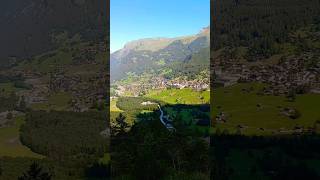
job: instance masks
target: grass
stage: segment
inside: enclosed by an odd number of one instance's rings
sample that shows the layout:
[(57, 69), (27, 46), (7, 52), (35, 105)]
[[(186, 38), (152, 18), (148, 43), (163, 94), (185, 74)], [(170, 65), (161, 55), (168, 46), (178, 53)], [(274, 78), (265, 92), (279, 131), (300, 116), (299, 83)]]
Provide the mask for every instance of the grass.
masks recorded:
[[(152, 108), (150, 110), (148, 106), (145, 107), (141, 105), (141, 102), (148, 101), (160, 103), (165, 115), (169, 115), (173, 121), (178, 115), (183, 123), (189, 126), (190, 130), (203, 134), (208, 134), (209, 128), (211, 127), (203, 127), (196, 124), (195, 118), (200, 119), (205, 115), (210, 115), (209, 111), (207, 112), (203, 112), (196, 106), (199, 105), (209, 103), (210, 95), (210, 91), (195, 91), (191, 89), (185, 89), (180, 89), (156, 90), (150, 91), (146, 96), (142, 97), (120, 97), (120, 100), (116, 99), (110, 100), (111, 123), (115, 123), (115, 118), (122, 112), (127, 118), (127, 122), (132, 126), (137, 120), (136, 116), (140, 113), (143, 114), (153, 113)], [(183, 109), (179, 108), (178, 109), (179, 105), (190, 105), (190, 107)], [(121, 106), (117, 107), (117, 102), (119, 106), (119, 102), (123, 102)], [(127, 99), (124, 102), (121, 98)], [(158, 110), (157, 106), (155, 109)]]
[(124, 112), (122, 110), (117, 107), (116, 102), (117, 104), (117, 99), (113, 99), (111, 100), (110, 101), (110, 112)]
[(47, 103), (38, 103), (32, 104), (31, 108), (35, 110), (65, 110), (69, 108), (70, 106), (69, 101), (70, 103), (71, 97), (72, 96), (68, 93), (63, 92), (59, 92), (59, 93), (54, 94), (49, 97)]
[(15, 123), (12, 127), (0, 128), (0, 156), (17, 157), (24, 157), (39, 158), (43, 158), (43, 156), (35, 153), (31, 151), (28, 147), (22, 145), (19, 138), (19, 131), (20, 127), (24, 122), (24, 118), (23, 116), (21, 117), (17, 117)]
[[(146, 97), (160, 101), (171, 105), (180, 104), (192, 105), (209, 104), (210, 98), (210, 91), (196, 91), (189, 88), (183, 89), (170, 89), (159, 91), (161, 90), (153, 90), (148, 93)], [(204, 112), (200, 111), (197, 107), (178, 110), (177, 108), (163, 106), (163, 108), (165, 115), (169, 115), (169, 117), (175, 119), (178, 114), (183, 123), (188, 124), (189, 128), (193, 131), (202, 134), (207, 134), (210, 127), (205, 127), (196, 125), (195, 118), (199, 119), (195, 114), (199, 113), (204, 115), (205, 114), (210, 115), (209, 112)]]
[(18, 91), (19, 89), (14, 87), (14, 83), (10, 82), (11, 83), (0, 83), (0, 92), (1, 90), (0, 94), (7, 96), (8, 96), (13, 92)]
[(147, 97), (165, 102), (171, 104), (202, 104), (209, 103), (210, 99), (210, 91), (195, 91), (191, 89), (187, 88), (183, 89), (177, 89), (157, 90), (150, 90), (146, 96)]
[[(315, 121), (320, 119), (320, 113), (318, 109), (320, 105), (320, 95), (316, 94), (311, 94), (297, 95), (295, 102), (289, 102), (285, 96), (273, 96), (257, 95), (257, 92), (262, 89), (265, 85), (256, 83), (249, 83), (247, 84), (237, 84), (233, 86), (225, 88), (219, 88), (215, 90), (213, 100), (213, 116), (220, 112), (224, 112), (227, 116), (227, 123), (218, 123), (217, 128), (223, 129), (227, 129), (230, 131), (236, 131), (236, 127), (239, 125), (245, 126), (243, 133), (249, 135), (266, 135), (278, 130), (281, 128), (287, 129), (293, 129), (295, 126), (312, 127)], [(302, 115), (296, 119), (291, 119), (279, 113), (283, 107), (291, 107), (297, 109)], [(253, 90), (248, 93), (241, 90), (243, 89), (248, 89), (253, 87)], [(259, 128), (264, 128), (266, 131), (259, 130)], [(259, 103), (262, 108), (256, 107)]]

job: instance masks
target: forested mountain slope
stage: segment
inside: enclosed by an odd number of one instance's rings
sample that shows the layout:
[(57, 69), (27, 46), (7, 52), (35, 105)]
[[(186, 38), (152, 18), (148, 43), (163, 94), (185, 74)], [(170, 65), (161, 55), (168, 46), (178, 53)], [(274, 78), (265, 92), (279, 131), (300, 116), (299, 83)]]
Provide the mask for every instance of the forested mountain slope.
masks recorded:
[[(111, 69), (110, 67), (111, 75), (111, 81), (126, 78), (128, 73), (133, 73), (138, 75), (143, 73), (158, 74), (156, 75), (162, 74), (168, 78), (175, 76), (179, 76), (183, 74), (189, 76), (193, 76), (209, 67), (209, 27), (203, 29), (200, 33), (190, 36), (175, 38), (164, 38), (144, 39), (131, 42), (126, 44), (124, 48), (111, 54)], [(193, 71), (197, 69), (197, 73)], [(188, 69), (186, 72), (184, 68)]]
[(221, 48), (232, 47), (248, 47), (247, 59), (254, 61), (268, 57), (279, 52), (281, 44), (287, 42), (290, 34), (300, 28), (320, 21), (319, 12), (320, 14), (320, 2), (317, 0), (270, 0), (266, 1), (248, 0), (225, 0), (223, 1), (214, 1), (214, 6), (212, 10), (214, 15), (212, 19), (212, 37), (211, 45), (213, 50), (217, 50)]
[(106, 13), (105, 9), (106, 5), (106, 1), (92, 0), (38, 0), (5, 0), (1, 2), (0, 11), (0, 40), (0, 66), (10, 66), (20, 59), (26, 58), (43, 53), (58, 46), (53, 40), (51, 36), (64, 31), (68, 31), (72, 37), (75, 33), (80, 33), (86, 39), (96, 39), (103, 38), (106, 31)]

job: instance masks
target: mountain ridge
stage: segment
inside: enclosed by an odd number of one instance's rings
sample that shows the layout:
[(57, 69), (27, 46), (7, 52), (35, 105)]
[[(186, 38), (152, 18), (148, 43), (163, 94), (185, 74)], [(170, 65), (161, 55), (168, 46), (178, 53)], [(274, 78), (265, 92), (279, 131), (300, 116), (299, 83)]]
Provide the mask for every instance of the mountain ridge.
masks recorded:
[[(127, 72), (132, 72), (138, 74), (155, 69), (159, 70), (160, 69), (168, 68), (172, 69), (173, 66), (177, 67), (179, 63), (180, 64), (187, 63), (191, 59), (193, 55), (204, 49), (209, 47), (210, 37), (210, 26), (204, 28), (198, 33), (194, 35), (178, 37), (174, 38), (146, 38), (134, 41), (128, 43), (121, 49), (111, 54), (110, 64), (111, 80), (119, 80), (126, 77)], [(209, 54), (207, 56), (209, 62)]]
[[(208, 36), (209, 38), (210, 32), (210, 28), (209, 26), (204, 28), (197, 34), (195, 35), (188, 35), (170, 38), (166, 37), (159, 37), (143, 38), (127, 42), (122, 49), (120, 49), (112, 53), (113, 54), (118, 52), (119, 51), (132, 49), (139, 50), (149, 50), (154, 51), (162, 49), (169, 45), (171, 43), (177, 40), (183, 40), (183, 43), (188, 43), (198, 36)], [(164, 42), (166, 43), (161, 45), (163, 46), (158, 46), (156, 45), (158, 48), (153, 48), (146, 45), (154, 45), (153, 43), (155, 43), (160, 42), (158, 41)], [(138, 46), (143, 46), (141, 47), (136, 47)]]

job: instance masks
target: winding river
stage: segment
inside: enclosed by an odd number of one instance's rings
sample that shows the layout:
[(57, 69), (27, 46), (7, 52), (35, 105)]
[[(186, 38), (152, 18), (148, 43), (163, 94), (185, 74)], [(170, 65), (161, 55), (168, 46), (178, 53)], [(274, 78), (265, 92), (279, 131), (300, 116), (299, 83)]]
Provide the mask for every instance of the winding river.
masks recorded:
[(163, 110), (162, 110), (160, 105), (158, 103), (158, 105), (160, 112), (160, 120), (163, 125), (170, 131), (176, 131), (176, 130), (171, 123), (167, 120), (165, 120)]

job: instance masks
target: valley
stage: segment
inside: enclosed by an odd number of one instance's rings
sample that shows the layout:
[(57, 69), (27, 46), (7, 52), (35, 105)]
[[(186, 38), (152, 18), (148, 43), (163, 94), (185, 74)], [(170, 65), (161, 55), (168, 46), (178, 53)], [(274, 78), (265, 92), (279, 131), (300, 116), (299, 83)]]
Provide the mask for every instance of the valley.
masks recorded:
[[(120, 179), (126, 177), (141, 177), (142, 179), (155, 176), (159, 170), (164, 171), (159, 176), (164, 179), (172, 178), (177, 179), (183, 178), (198, 177), (202, 179), (208, 179), (207, 164), (207, 158), (195, 157), (196, 154), (186, 156), (183, 147), (190, 149), (190, 152), (200, 148), (201, 154), (207, 152), (210, 127), (210, 102), (209, 41), (210, 27), (205, 27), (196, 35), (173, 38), (150, 38), (133, 41), (128, 43), (121, 49), (111, 54), (110, 67), (111, 74), (110, 105), (111, 144), (113, 148), (111, 152), (111, 162), (114, 168), (114, 177)], [(149, 159), (148, 163), (153, 169), (148, 168), (148, 172), (134, 171), (145, 159)], [(197, 163), (197, 169), (189, 169), (193, 163)], [(179, 168), (170, 162), (175, 161), (183, 167)], [(184, 159), (183, 166), (178, 158)], [(123, 160), (124, 156), (129, 158)]]
[[(109, 78), (107, 71), (108, 61), (107, 46), (108, 42), (106, 26), (106, 2), (94, 1), (46, 1), (30, 0), (21, 2), (15, 1), (1, 2), (1, 13), (0, 23), (2, 27), (0, 35), (2, 40), (0, 44), (0, 150), (0, 179), (17, 179), (25, 174), (34, 164), (40, 168), (39, 173), (48, 174), (53, 179), (84, 179), (98, 176), (94, 172), (98, 168), (104, 169), (103, 177), (109, 176), (109, 127), (106, 97), (109, 91), (106, 85)], [(65, 13), (70, 16), (61, 15)]]
[[(209, 63), (209, 27), (202, 29), (198, 34), (191, 36), (187, 36), (175, 38), (153, 38), (134, 41), (127, 44), (121, 49), (111, 54), (111, 99), (118, 99), (117, 103), (113, 100), (110, 102), (117, 105), (111, 107), (111, 111), (119, 112), (119, 108), (118, 103), (120, 99), (127, 97), (131, 99), (135, 97), (139, 99), (143, 98), (158, 102), (161, 101), (161, 104), (172, 105), (199, 105), (201, 104), (209, 106), (210, 97), (209, 96), (210, 92)], [(124, 110), (120, 108), (121, 112)], [(125, 112), (131, 109), (127, 109)]]
[[(82, 168), (75, 170), (73, 176), (78, 178), (88, 176), (83, 174), (87, 167), (100, 162), (105, 166), (109, 163), (108, 156), (108, 127), (105, 97), (107, 92), (105, 84), (108, 78), (105, 72), (106, 59), (105, 44), (101, 42), (89, 42), (81, 40), (77, 34), (77, 40), (73, 37), (65, 36), (63, 42), (69, 45), (63, 46), (53, 51), (39, 55), (29, 59), (20, 60), (20, 62), (11, 68), (1, 71), (0, 76), (0, 86), (1, 90), (0, 97), (1, 104), (0, 127), (0, 154), (1, 168), (5, 169), (10, 168), (11, 164), (19, 163), (20, 159), (24, 159), (28, 162), (34, 161), (45, 167), (52, 166), (61, 166), (62, 161), (67, 162), (78, 162), (83, 164)], [(67, 172), (75, 165), (71, 163), (67, 167), (49, 172), (55, 173), (55, 177), (64, 179)], [(17, 164), (15, 165), (22, 167), (19, 171), (10, 174), (8, 170), (3, 173), (1, 177), (8, 178), (14, 178), (20, 176), (27, 167)], [(95, 149), (95, 154), (86, 150), (88, 148)], [(86, 152), (89, 156), (85, 157), (81, 155)], [(64, 144), (68, 144), (67, 147), (61, 148)], [(77, 160), (70, 160), (75, 158), (78, 154)], [(79, 135), (80, 130), (83, 136)], [(68, 44), (69, 41), (73, 45)]]

